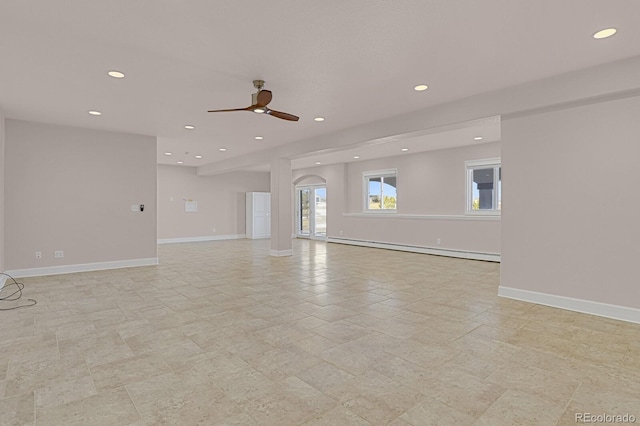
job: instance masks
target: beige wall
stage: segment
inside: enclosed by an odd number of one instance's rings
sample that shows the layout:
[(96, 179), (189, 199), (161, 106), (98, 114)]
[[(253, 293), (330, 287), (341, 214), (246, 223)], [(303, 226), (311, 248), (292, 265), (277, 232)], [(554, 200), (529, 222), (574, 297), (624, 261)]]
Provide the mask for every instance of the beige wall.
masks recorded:
[(640, 291), (637, 266), (640, 255), (640, 227), (638, 221), (640, 202), (638, 187), (638, 160), (640, 156), (640, 96), (510, 119), (502, 121), (503, 151), (503, 213), (501, 286), (512, 288), (640, 309)]
[[(235, 172), (207, 177), (197, 176), (195, 167), (158, 165), (158, 239), (205, 237), (212, 236), (225, 237), (245, 234), (245, 193), (252, 191), (269, 192), (270, 182), (269, 172)], [(185, 213), (184, 199), (191, 199), (198, 202), (198, 213)]]
[[(5, 192), (6, 248), (6, 269), (13, 270), (156, 258), (156, 141), (154, 137), (141, 136), (13, 120), (6, 120), (6, 185)], [(131, 212), (131, 204), (145, 204), (145, 212)], [(64, 259), (54, 259), (55, 250), (64, 250)], [(35, 251), (42, 251), (42, 259), (35, 259)]]
[[(500, 254), (500, 219), (479, 220), (475, 218), (461, 218), (465, 212), (465, 161), (469, 160), (500, 157), (500, 142), (412, 154), (367, 161), (297, 170), (293, 178), (316, 175), (327, 179), (327, 237), (350, 239), (424, 247), (496, 254)], [(448, 218), (435, 218), (419, 217), (407, 218), (369, 214), (365, 217), (343, 214), (348, 213), (363, 214), (363, 171), (398, 169), (398, 215), (420, 215), (455, 216)]]
[[(5, 153), (5, 118), (2, 110), (0, 110), (0, 272), (5, 272), (5, 222), (4, 218), (5, 214), (4, 202), (5, 198), (5, 163), (4, 159)], [(2, 278), (0, 278), (0, 282), (2, 282)]]

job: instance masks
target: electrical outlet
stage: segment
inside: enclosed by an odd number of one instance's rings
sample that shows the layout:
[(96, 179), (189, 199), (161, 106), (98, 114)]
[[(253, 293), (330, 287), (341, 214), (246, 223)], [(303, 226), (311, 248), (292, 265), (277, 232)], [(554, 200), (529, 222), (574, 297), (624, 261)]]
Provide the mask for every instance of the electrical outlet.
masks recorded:
[(54, 258), (63, 258), (64, 256), (64, 252), (62, 251), (54, 251)]
[(343, 236), (343, 230), (340, 230), (339, 233), (340, 236)]
[(42, 252), (40, 251), (36, 251), (35, 254), (35, 258), (37, 259), (41, 259), (42, 257)]
[(441, 243), (441, 239), (439, 238), (437, 238), (437, 244), (440, 245)]
[(131, 205), (131, 210), (132, 212), (136, 212), (139, 211), (139, 205), (135, 204)]
[(214, 226), (212, 229), (213, 234), (214, 233), (216, 232), (216, 228)]

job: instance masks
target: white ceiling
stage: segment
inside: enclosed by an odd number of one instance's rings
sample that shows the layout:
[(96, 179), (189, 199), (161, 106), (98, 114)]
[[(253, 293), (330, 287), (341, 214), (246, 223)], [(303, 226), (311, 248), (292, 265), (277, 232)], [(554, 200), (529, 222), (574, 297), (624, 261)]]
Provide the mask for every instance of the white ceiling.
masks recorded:
[[(173, 164), (180, 160), (191, 166), (208, 164), (440, 104), (449, 101), (640, 54), (640, 1), (542, 0), (395, 0), (328, 0), (317, 2), (287, 0), (255, 1), (170, 0), (54, 1), (3, 0), (0, 4), (0, 105), (6, 117), (158, 136), (158, 163)], [(266, 79), (266, 88), (274, 91), (270, 108), (301, 116), (298, 123), (246, 112), (209, 114), (208, 109), (244, 107), (250, 105), (253, 79)], [(378, 150), (369, 155), (387, 155), (401, 145), (417, 144), (413, 149), (449, 146), (441, 140), (425, 143), (425, 135), (404, 135), (395, 140), (370, 141)], [(318, 153), (294, 160), (294, 167), (344, 160), (356, 155), (351, 152)], [(617, 27), (618, 33), (607, 40), (594, 40), (591, 34), (606, 27)], [(119, 81), (107, 76), (107, 70), (122, 70), (127, 76)], [(412, 86), (422, 83), (430, 85), (426, 92), (415, 92)], [(91, 108), (103, 112), (100, 118), (88, 115)], [(196, 130), (184, 130), (186, 123), (196, 126)], [(327, 119), (320, 123), (312, 119), (320, 115)], [(390, 142), (389, 148), (380, 149), (381, 142)], [(256, 134), (265, 138), (256, 142)]]

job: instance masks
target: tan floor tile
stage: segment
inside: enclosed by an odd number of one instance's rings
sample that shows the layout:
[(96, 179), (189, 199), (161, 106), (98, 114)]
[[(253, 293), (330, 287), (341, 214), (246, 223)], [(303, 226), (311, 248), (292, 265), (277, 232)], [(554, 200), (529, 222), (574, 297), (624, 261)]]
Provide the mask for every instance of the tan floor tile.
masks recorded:
[(126, 384), (138, 381), (170, 371), (169, 365), (158, 355), (154, 354), (146, 354), (101, 365), (91, 368), (91, 372), (96, 388), (101, 392), (106, 389), (111, 389), (119, 387)]
[(313, 329), (313, 332), (319, 335), (338, 343), (345, 343), (367, 335), (370, 331), (365, 328), (344, 320), (339, 320)]
[(36, 415), (39, 424), (219, 424), (375, 424), (401, 426), (427, 424), (469, 424), (479, 415), (478, 424), (574, 424), (574, 411), (630, 410), (639, 404), (640, 389), (640, 325), (591, 316), (497, 297), (500, 264), (309, 241), (294, 240), (292, 258), (271, 258), (269, 240), (232, 240), (159, 246), (161, 265), (24, 279), (29, 295), (40, 301), (35, 308), (5, 312), (0, 327), (0, 424), (30, 424)]
[(344, 406), (371, 423), (376, 425), (381, 424), (386, 424), (399, 416), (418, 402), (423, 397), (418, 392), (394, 380), (374, 371), (370, 371), (330, 390), (329, 394), (336, 399)]
[(0, 399), (0, 424), (10, 426), (35, 425), (34, 394), (31, 392), (25, 395), (10, 397), (11, 398)]
[(68, 426), (105, 425), (126, 425), (139, 420), (140, 418), (125, 388), (121, 387), (103, 392), (96, 395), (66, 404), (37, 410), (37, 425), (55, 426), (62, 425)]
[(472, 425), (476, 418), (462, 412), (431, 398), (426, 398), (400, 416), (400, 419), (410, 425), (417, 426), (439, 426), (462, 425)]
[(257, 357), (248, 361), (251, 366), (269, 378), (276, 381), (282, 380), (321, 363), (322, 359), (292, 345), (275, 349), (260, 355)]
[(35, 394), (35, 404), (38, 409), (48, 408), (65, 404), (71, 402), (80, 400), (98, 394), (91, 376), (86, 376), (66, 381), (57, 381), (43, 388), (36, 389)]
[(90, 375), (89, 370), (83, 359), (79, 358), (67, 359), (69, 358), (54, 358), (46, 361), (28, 362), (12, 362), (9, 367), (6, 378), (5, 389), (5, 397), (23, 394), (40, 388)]
[(337, 387), (354, 378), (355, 376), (329, 363), (324, 362), (297, 374), (298, 377), (310, 385), (323, 392), (326, 392), (333, 388)]
[(550, 426), (555, 425), (563, 414), (566, 405), (565, 403), (553, 404), (546, 399), (534, 395), (519, 391), (508, 390), (490, 407), (483, 413), (473, 425), (480, 426), (513, 425)]
[(309, 421), (304, 423), (304, 426), (334, 426), (338, 425), (361, 426), (371, 425), (371, 423), (344, 407), (340, 405), (331, 410), (320, 415)]
[(520, 391), (536, 395), (543, 398), (566, 405), (580, 384), (580, 381), (566, 376), (559, 371), (552, 372), (535, 367), (523, 365), (516, 362), (508, 362), (489, 376), (487, 380), (508, 389)]

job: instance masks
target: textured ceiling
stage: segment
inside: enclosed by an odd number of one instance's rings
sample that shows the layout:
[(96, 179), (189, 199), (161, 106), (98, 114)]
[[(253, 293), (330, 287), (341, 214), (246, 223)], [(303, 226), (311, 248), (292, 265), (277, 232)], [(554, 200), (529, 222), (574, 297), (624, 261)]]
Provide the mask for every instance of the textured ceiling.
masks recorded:
[[(0, 5), (0, 105), (6, 117), (158, 136), (158, 163), (196, 165), (208, 164), (421, 109), (457, 99), (640, 54), (640, 2), (634, 0), (601, 1), (587, 0), (455, 0), (362, 0), (309, 2), (292, 0), (254, 1), (169, 0), (57, 1), (3, 0)], [(253, 79), (264, 79), (274, 98), (269, 107), (301, 116), (298, 123), (246, 112), (210, 114), (206, 110), (249, 106)], [(590, 36), (599, 29), (614, 26), (620, 31), (607, 40), (595, 40)], [(107, 76), (108, 69), (127, 73), (120, 81)], [(412, 87), (420, 82), (430, 85), (426, 92), (415, 92)], [(87, 113), (93, 108), (104, 114), (95, 118)], [(317, 115), (327, 118), (322, 124), (313, 120)], [(196, 130), (184, 130), (186, 123), (196, 126)], [(265, 138), (256, 142), (256, 134)]]

